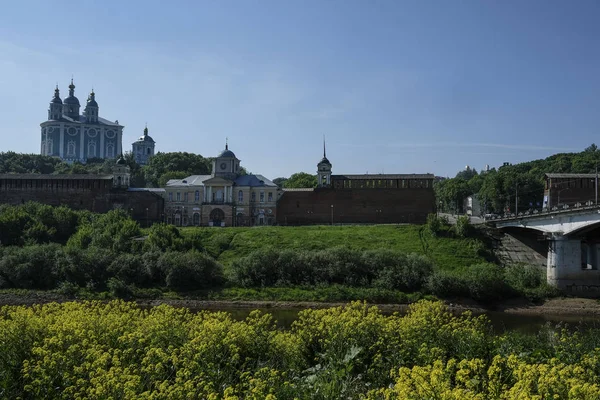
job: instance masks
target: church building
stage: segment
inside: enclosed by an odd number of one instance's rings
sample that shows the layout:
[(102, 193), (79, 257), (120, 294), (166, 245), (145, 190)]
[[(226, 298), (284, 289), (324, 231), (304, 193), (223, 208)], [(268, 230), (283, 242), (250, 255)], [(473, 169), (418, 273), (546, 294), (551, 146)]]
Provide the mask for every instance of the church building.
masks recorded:
[(276, 222), (277, 200), (280, 194), (280, 190), (276, 184), (261, 175), (244, 175), (240, 166), (240, 161), (226, 144), (225, 148), (218, 156), (213, 159), (211, 175), (194, 175), (181, 179), (168, 180), (165, 189), (165, 216), (167, 222), (178, 226), (239, 226), (272, 225)]
[(155, 148), (155, 142), (152, 137), (148, 135), (148, 129), (146, 125), (143, 135), (138, 138), (132, 145), (132, 153), (137, 164), (142, 165), (146, 165), (151, 157), (154, 156)]
[(44, 155), (57, 157), (68, 162), (78, 161), (85, 162), (90, 158), (115, 159), (122, 153), (122, 137), (123, 127), (118, 121), (112, 122), (99, 116), (99, 108), (93, 89), (89, 95), (83, 113), (80, 113), (80, 103), (75, 94), (75, 86), (72, 79), (69, 88), (69, 96), (61, 101), (58, 85), (49, 106), (47, 121), (41, 123), (41, 154)]

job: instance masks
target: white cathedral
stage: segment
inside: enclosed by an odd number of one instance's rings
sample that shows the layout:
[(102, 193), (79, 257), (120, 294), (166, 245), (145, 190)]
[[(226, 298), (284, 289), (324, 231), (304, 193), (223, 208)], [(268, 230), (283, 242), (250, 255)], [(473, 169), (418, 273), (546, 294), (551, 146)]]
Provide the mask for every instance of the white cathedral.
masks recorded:
[(48, 111), (48, 120), (41, 123), (41, 155), (55, 156), (69, 162), (77, 161), (84, 162), (91, 158), (113, 159), (122, 153), (122, 139), (123, 127), (118, 121), (112, 122), (99, 116), (99, 108), (95, 98), (95, 94), (93, 90), (89, 95), (83, 114), (80, 114), (80, 104), (75, 94), (75, 86), (72, 79), (69, 88), (69, 96), (62, 101), (57, 86)]

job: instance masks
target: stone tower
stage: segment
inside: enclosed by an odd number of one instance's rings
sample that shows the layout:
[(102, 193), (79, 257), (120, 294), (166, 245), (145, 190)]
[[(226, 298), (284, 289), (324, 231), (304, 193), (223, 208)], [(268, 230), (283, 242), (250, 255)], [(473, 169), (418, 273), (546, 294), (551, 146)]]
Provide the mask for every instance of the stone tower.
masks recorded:
[(152, 137), (148, 135), (148, 130), (147, 125), (144, 130), (143, 135), (136, 140), (132, 145), (132, 153), (136, 162), (140, 165), (146, 165), (151, 157), (154, 155), (155, 149), (155, 142)]
[(63, 102), (63, 115), (64, 115), (77, 121), (79, 120), (80, 110), (80, 104), (78, 98), (74, 94), (75, 86), (72, 78), (69, 87), (69, 97), (65, 98)]
[(318, 170), (317, 171), (318, 187), (329, 187), (331, 184), (332, 165), (326, 156), (326, 152), (325, 139), (323, 141), (323, 157), (321, 161), (317, 165)]
[(50, 106), (48, 112), (48, 120), (57, 121), (61, 119), (63, 108), (63, 103), (60, 97), (59, 89), (57, 84), (54, 92), (54, 96), (50, 103)]
[(115, 165), (113, 168), (113, 187), (118, 188), (125, 188), (129, 187), (130, 183), (130, 169), (125, 160), (121, 154), (117, 160)]
[(95, 99), (95, 94), (93, 88), (87, 100), (85, 111), (86, 123), (98, 123), (98, 113), (99, 109), (98, 104)]

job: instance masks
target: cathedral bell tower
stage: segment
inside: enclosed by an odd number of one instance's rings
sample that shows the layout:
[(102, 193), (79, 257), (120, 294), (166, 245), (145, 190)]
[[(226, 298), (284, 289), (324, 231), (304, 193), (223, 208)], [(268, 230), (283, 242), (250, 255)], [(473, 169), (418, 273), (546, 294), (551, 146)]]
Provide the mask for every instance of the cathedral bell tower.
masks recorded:
[(93, 90), (93, 88), (87, 100), (85, 110), (86, 122), (91, 123), (97, 123), (98, 121), (98, 112), (99, 108), (97, 103), (95, 99), (95, 94)]
[(75, 86), (72, 78), (69, 87), (69, 97), (66, 98), (63, 103), (63, 114), (75, 120), (79, 120), (80, 108), (80, 104), (78, 98), (74, 94)]
[(48, 112), (48, 120), (60, 120), (62, 115), (63, 106), (63, 102), (60, 98), (59, 90), (57, 85), (54, 92), (54, 96), (50, 103), (50, 106)]
[(317, 171), (318, 187), (327, 187), (331, 186), (332, 165), (328, 159), (327, 159), (326, 155), (325, 138), (323, 144), (323, 157), (321, 161), (317, 165), (318, 169)]

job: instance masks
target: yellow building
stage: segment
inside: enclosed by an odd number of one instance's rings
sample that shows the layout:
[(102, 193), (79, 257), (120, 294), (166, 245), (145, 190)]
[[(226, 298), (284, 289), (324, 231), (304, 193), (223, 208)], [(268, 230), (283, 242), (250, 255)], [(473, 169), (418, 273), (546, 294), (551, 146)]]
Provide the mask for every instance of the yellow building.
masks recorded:
[(276, 222), (276, 203), (281, 193), (277, 185), (261, 175), (241, 175), (240, 161), (226, 144), (225, 149), (213, 160), (212, 175), (193, 175), (183, 179), (169, 180), (165, 188), (165, 218), (167, 223), (179, 226), (238, 226), (271, 225)]

